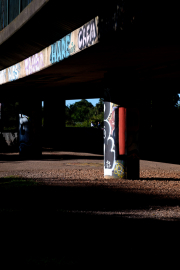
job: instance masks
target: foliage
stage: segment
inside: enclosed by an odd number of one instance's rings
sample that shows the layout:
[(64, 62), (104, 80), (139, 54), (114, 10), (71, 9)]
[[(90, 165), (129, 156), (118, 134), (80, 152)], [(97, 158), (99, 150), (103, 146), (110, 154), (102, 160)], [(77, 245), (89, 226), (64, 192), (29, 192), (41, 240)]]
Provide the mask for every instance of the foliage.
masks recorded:
[(96, 127), (99, 121), (101, 125), (102, 126), (104, 119), (104, 99), (102, 98), (100, 98), (98, 103), (94, 106), (89, 102), (87, 100), (83, 99), (80, 101), (73, 104), (69, 106), (65, 106), (66, 128), (67, 127), (90, 127), (92, 120)]
[(17, 131), (18, 123), (19, 105), (19, 103), (17, 102), (13, 102), (9, 103), (3, 103), (2, 106), (2, 127), (4, 131), (8, 131), (13, 132)]

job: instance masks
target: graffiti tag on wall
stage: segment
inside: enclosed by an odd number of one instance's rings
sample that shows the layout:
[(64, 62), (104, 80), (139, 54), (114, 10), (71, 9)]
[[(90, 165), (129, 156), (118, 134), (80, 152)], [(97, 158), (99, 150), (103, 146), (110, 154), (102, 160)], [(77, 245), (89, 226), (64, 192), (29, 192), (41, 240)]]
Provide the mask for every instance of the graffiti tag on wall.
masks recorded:
[(69, 57), (70, 53), (75, 52), (75, 44), (73, 47), (72, 45), (70, 49), (69, 50), (69, 46), (71, 42), (71, 34), (68, 35), (51, 45), (51, 51), (50, 58), (50, 62), (53, 64), (62, 60), (68, 57)]
[(25, 67), (26, 75), (29, 75), (40, 70), (44, 67), (44, 63), (43, 54), (42, 52), (40, 53), (38, 53), (34, 55), (33, 56), (26, 59), (25, 60)]
[(91, 46), (94, 40), (95, 42), (95, 40), (97, 36), (97, 31), (96, 26), (95, 19), (92, 20), (81, 28), (80, 29), (78, 35), (78, 48), (81, 50), (89, 46), (90, 44)]
[(79, 52), (83, 49), (87, 48), (95, 44), (99, 41), (98, 38), (98, 23), (99, 17), (97, 16), (89, 22), (59, 40), (53, 44), (52, 44), (40, 52), (20, 62), (13, 66), (0, 71), (0, 84), (6, 83), (10, 81), (13, 81), (17, 79), (22, 78), (31, 74), (39, 71), (44, 68), (46, 68), (53, 64), (58, 62), (70, 56)]
[(0, 72), (0, 84), (2, 84), (6, 82), (6, 69), (1, 71)]
[(19, 77), (20, 72), (21, 68), (20, 64), (19, 63), (15, 65), (10, 67), (9, 69), (8, 67), (8, 77), (9, 81), (13, 81), (18, 79)]

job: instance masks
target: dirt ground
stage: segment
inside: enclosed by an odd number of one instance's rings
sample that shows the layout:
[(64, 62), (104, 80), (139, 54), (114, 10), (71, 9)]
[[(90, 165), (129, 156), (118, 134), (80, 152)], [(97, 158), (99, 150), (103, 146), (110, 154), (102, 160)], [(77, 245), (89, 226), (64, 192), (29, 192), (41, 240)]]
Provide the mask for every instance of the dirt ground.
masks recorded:
[[(136, 266), (143, 269), (148, 266), (157, 267), (177, 265), (180, 249), (178, 244), (180, 240), (180, 165), (140, 160), (140, 179), (135, 180), (127, 179), (104, 179), (103, 172), (103, 156), (85, 153), (65, 152), (57, 152), (45, 151), (40, 160), (22, 160), (18, 153), (8, 154), (0, 154), (0, 178), (12, 176), (18, 176), (28, 179), (34, 178), (41, 185), (34, 189), (23, 190), (17, 189), (10, 191), (0, 189), (0, 203), (12, 210), (0, 211), (1, 246), (7, 258), (6, 263), (33, 267), (40, 264), (41, 260), (46, 261), (46, 265), (65, 266), (71, 265), (80, 266), (84, 269), (100, 267), (109, 265), (111, 269), (116, 269), (117, 265), (123, 269), (129, 269)], [(10, 253), (14, 260), (8, 260)]]

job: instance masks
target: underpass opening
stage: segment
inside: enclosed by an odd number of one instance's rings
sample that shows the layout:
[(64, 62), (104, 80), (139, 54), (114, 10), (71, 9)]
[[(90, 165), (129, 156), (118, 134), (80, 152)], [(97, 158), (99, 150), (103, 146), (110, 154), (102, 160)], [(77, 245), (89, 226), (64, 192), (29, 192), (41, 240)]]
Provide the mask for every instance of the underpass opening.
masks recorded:
[(66, 146), (66, 150), (71, 151), (84, 152), (98, 154), (103, 154), (103, 133), (104, 111), (104, 98), (92, 99), (85, 100), (87, 99), (75, 100), (66, 100), (65, 111), (65, 135), (67, 143)]

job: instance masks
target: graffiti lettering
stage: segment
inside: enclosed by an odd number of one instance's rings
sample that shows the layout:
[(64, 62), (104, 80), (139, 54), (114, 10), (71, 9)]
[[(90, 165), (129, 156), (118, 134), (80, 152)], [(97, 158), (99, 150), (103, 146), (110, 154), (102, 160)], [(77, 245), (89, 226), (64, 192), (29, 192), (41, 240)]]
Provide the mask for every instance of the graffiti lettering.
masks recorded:
[(97, 33), (96, 26), (94, 18), (93, 20), (81, 28), (80, 29), (78, 35), (78, 46), (80, 50), (85, 49), (83, 48), (87, 47), (92, 44), (93, 40), (94, 42), (97, 36)]
[(26, 75), (29, 75), (33, 73), (38, 71), (44, 67), (44, 65), (43, 54), (41, 53), (37, 53), (39, 54), (36, 54), (31, 57), (30, 57), (25, 60), (25, 67)]
[(73, 46), (69, 49), (69, 45), (71, 42), (71, 33), (60, 40), (51, 45), (51, 51), (50, 58), (50, 62), (53, 64), (62, 60), (68, 57), (73, 52), (75, 52), (75, 45)]
[(2, 70), (1, 72), (0, 70), (0, 84), (2, 84), (6, 82), (6, 70)]
[(107, 169), (110, 171), (105, 171), (105, 175), (107, 173), (111, 175), (112, 175), (112, 171), (114, 167), (115, 159), (115, 153), (114, 146), (115, 142), (114, 141), (114, 137), (112, 136), (114, 129), (114, 125), (111, 125), (109, 120), (111, 119), (113, 123), (114, 121), (115, 114), (114, 113), (112, 114), (114, 104), (109, 102), (105, 102), (104, 107), (104, 128), (106, 135), (104, 138), (105, 156), (105, 170)]
[(106, 168), (111, 168), (111, 163), (108, 159), (106, 162)]
[(8, 67), (8, 75), (9, 81), (13, 81), (19, 78), (19, 74), (21, 69), (21, 67), (19, 63), (15, 65), (10, 67), (9, 69)]

